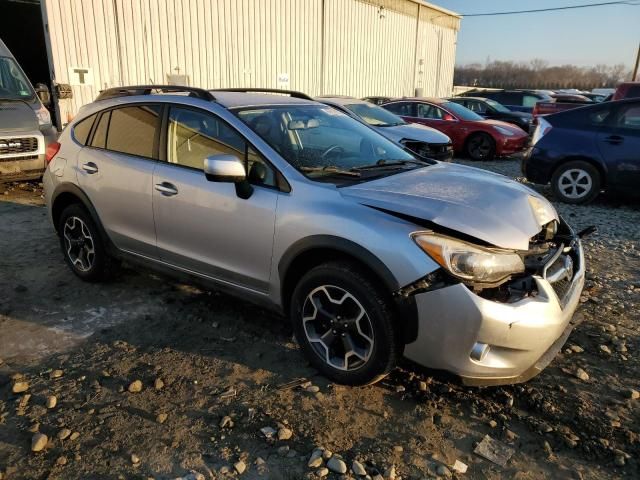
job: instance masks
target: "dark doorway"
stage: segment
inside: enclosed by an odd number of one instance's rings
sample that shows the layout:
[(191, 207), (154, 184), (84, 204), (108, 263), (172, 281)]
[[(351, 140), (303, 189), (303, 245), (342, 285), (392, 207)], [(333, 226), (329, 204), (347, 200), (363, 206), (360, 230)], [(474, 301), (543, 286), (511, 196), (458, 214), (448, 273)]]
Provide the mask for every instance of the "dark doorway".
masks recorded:
[(51, 87), (44, 32), (39, 0), (0, 0), (0, 37), (12, 53), (33, 85), (43, 83)]
[[(41, 8), (39, 0), (0, 0), (0, 37), (6, 45), (22, 68), (33, 86), (39, 83), (45, 84), (52, 91), (51, 79), (48, 62)], [(56, 124), (54, 111), (52, 111), (52, 119)], [(48, 109), (53, 110), (53, 105)]]

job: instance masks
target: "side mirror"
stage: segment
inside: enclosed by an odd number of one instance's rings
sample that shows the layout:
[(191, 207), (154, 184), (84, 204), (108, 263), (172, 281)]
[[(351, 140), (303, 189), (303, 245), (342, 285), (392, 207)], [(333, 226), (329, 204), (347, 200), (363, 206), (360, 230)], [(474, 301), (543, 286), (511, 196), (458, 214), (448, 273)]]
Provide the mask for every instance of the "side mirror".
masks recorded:
[(247, 199), (253, 194), (253, 188), (247, 180), (245, 167), (242, 161), (234, 155), (228, 154), (220, 154), (207, 157), (204, 161), (204, 172), (207, 180), (214, 182), (234, 183), (236, 188), (236, 194), (243, 199)]
[(456, 121), (456, 119), (453, 115), (449, 114), (444, 114), (442, 119), (445, 121)]
[(233, 155), (226, 154), (208, 156), (204, 161), (204, 169), (205, 175), (209, 181), (218, 182), (238, 183), (244, 181), (246, 178), (246, 172), (243, 164), (239, 158)]
[(51, 96), (50, 92), (48, 88), (45, 84), (39, 83), (35, 87), (35, 91), (41, 102), (47, 108), (51, 106)]

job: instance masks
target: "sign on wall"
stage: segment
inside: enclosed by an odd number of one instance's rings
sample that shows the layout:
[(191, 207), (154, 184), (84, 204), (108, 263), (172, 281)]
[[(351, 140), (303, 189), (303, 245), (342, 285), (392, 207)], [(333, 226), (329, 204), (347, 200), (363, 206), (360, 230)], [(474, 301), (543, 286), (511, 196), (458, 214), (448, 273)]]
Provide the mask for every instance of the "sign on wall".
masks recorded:
[(279, 73), (278, 76), (277, 80), (278, 84), (278, 88), (284, 89), (288, 89), (289, 87), (289, 73)]
[(93, 80), (92, 69), (89, 67), (69, 67), (68, 71), (69, 73), (69, 84), (76, 86), (93, 85)]

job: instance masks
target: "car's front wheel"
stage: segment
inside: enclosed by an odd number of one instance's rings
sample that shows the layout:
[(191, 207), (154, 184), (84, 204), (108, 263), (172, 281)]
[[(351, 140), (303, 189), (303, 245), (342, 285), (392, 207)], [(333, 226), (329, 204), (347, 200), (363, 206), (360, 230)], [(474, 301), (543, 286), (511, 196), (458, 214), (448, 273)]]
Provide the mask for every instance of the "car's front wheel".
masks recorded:
[(310, 363), (327, 377), (336, 382), (351, 385), (363, 385), (379, 381), (393, 369), (401, 352), (401, 347), (395, 327), (392, 300), (376, 282), (356, 264), (349, 262), (329, 262), (315, 267), (303, 276), (294, 291), (291, 303), (290, 315), (297, 340)]
[(587, 203), (596, 198), (600, 191), (601, 185), (601, 181), (600, 174), (594, 166), (584, 161), (571, 161), (560, 166), (554, 173), (551, 182), (553, 193), (557, 199), (566, 203), (575, 204)]
[(473, 160), (479, 161), (482, 160), (492, 160), (495, 156), (496, 147), (494, 139), (487, 133), (480, 132), (471, 135), (466, 142), (466, 150), (469, 157)]
[(58, 226), (58, 231), (61, 247), (67, 264), (76, 275), (85, 281), (94, 282), (105, 280), (111, 277), (117, 265), (116, 261), (109, 256), (93, 219), (86, 209), (81, 204), (71, 204), (64, 209), (59, 219)]

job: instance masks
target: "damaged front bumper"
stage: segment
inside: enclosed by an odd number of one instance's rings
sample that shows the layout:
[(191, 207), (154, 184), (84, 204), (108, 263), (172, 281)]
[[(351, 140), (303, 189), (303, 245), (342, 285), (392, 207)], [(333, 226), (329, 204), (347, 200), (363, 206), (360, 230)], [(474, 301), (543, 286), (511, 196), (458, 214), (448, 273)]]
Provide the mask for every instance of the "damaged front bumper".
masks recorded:
[(418, 328), (416, 340), (406, 345), (404, 354), (409, 359), (429, 368), (442, 369), (460, 376), (466, 385), (496, 385), (523, 382), (538, 374), (553, 358), (560, 349), (576, 323), (573, 319), (584, 286), (585, 268), (582, 246), (577, 237), (571, 247), (572, 267), (565, 275), (559, 274), (568, 255), (557, 255), (540, 274), (530, 276), (536, 293), (514, 301), (499, 301), (482, 297), (461, 283), (413, 294), (417, 310)]

